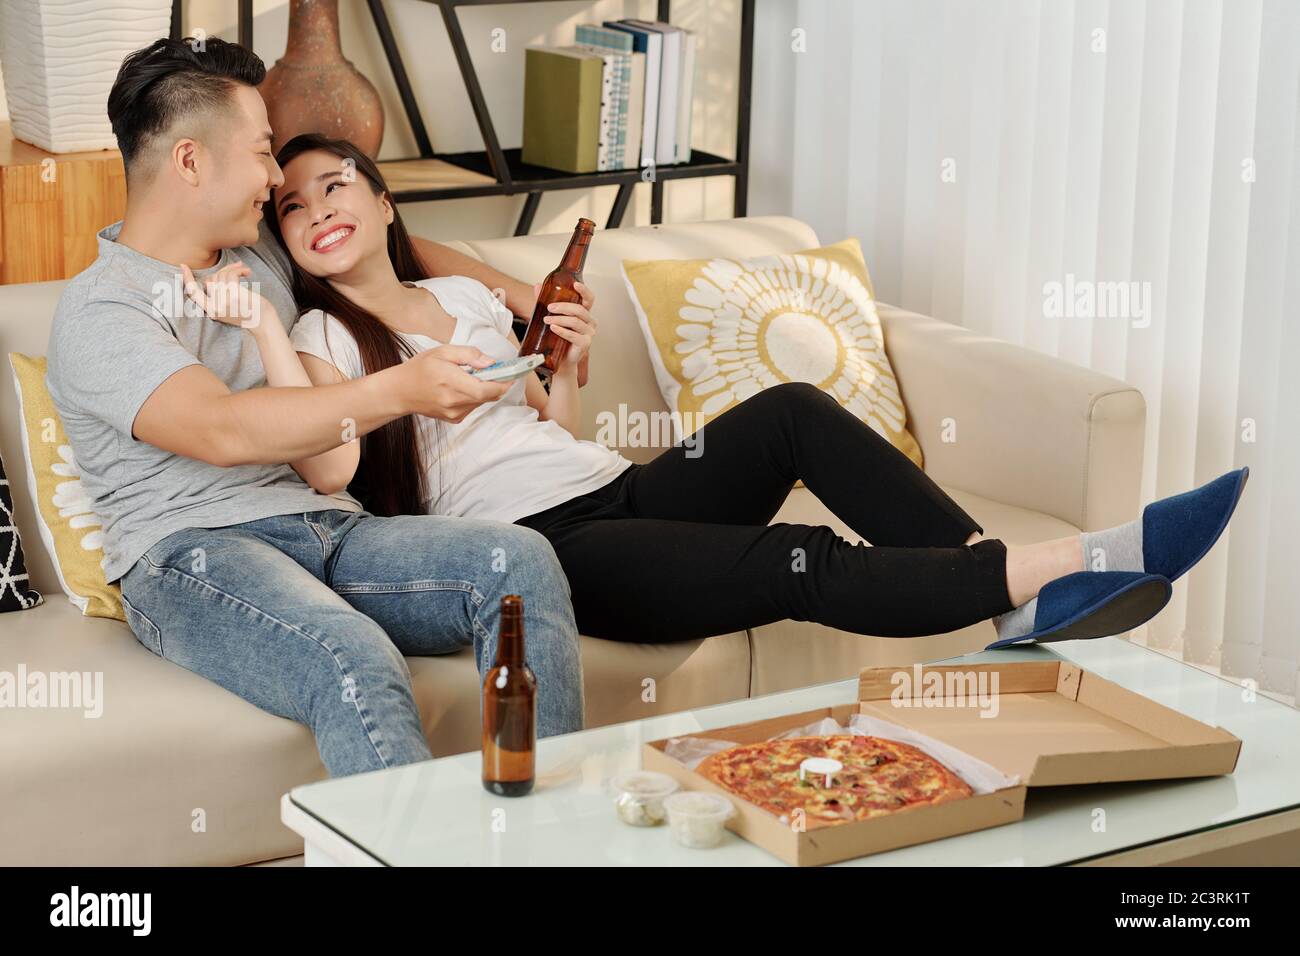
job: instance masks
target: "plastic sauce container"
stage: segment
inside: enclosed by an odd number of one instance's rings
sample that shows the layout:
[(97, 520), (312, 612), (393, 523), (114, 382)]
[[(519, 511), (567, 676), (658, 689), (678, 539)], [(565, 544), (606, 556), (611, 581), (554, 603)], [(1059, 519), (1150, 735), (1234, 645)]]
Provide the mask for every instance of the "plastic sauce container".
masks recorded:
[(691, 848), (707, 848), (715, 846), (721, 841), (727, 820), (735, 813), (734, 808), (730, 801), (718, 795), (704, 792), (681, 792), (673, 794), (664, 800), (671, 832), (675, 841), (680, 845)]
[(666, 814), (663, 800), (679, 788), (677, 781), (668, 775), (652, 771), (634, 770), (618, 774), (610, 781), (610, 789), (614, 799), (617, 814), (624, 823), (634, 826), (648, 827), (663, 824)]

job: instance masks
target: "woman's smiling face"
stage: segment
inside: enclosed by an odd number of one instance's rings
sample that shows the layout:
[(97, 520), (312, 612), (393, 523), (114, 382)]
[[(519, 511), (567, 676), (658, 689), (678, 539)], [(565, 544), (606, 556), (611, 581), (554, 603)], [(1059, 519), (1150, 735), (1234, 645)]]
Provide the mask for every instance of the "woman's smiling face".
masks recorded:
[(285, 182), (274, 193), (275, 212), (286, 248), (298, 266), (311, 275), (323, 278), (347, 273), (370, 254), (387, 255), (387, 225), (393, 221), (392, 206), (383, 194), (377, 194), (369, 181), (350, 161), (322, 149), (301, 153), (284, 167)]

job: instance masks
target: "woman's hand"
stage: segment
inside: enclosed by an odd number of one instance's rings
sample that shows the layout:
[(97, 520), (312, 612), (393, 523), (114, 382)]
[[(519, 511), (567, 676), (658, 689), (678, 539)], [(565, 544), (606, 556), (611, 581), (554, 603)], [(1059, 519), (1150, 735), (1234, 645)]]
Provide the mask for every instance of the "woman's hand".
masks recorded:
[[(560, 367), (566, 369), (576, 369), (588, 355), (596, 330), (596, 322), (590, 311), (595, 299), (589, 287), (579, 281), (574, 287), (582, 298), (578, 303), (558, 302), (550, 304), (545, 320), (549, 327), (570, 343)], [(540, 295), (540, 283), (535, 287), (535, 295)]]
[(278, 316), (273, 306), (251, 285), (241, 281), (251, 276), (251, 269), (237, 260), (199, 282), (187, 265), (181, 264), (185, 296), (201, 309), (205, 315), (216, 321), (249, 329), (256, 332), (265, 322), (269, 325), (279, 325)]

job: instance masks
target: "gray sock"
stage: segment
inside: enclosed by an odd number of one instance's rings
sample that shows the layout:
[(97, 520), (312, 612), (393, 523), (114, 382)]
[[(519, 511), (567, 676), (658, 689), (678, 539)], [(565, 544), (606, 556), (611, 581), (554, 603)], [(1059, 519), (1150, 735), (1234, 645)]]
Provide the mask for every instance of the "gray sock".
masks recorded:
[(1140, 518), (1132, 522), (1096, 532), (1085, 532), (1080, 535), (1084, 570), (1093, 571), (1144, 571), (1142, 519)]
[(995, 616), (993, 620), (999, 640), (1011, 639), (1024, 636), (1033, 632), (1037, 601), (1036, 597), (1026, 603), (1000, 616)]
[[(1144, 571), (1142, 529), (1142, 519), (1096, 532), (1081, 533), (1081, 547), (1084, 569), (1092, 571)], [(1036, 597), (1005, 614), (992, 618), (1000, 640), (1012, 639), (1033, 633), (1037, 602)]]

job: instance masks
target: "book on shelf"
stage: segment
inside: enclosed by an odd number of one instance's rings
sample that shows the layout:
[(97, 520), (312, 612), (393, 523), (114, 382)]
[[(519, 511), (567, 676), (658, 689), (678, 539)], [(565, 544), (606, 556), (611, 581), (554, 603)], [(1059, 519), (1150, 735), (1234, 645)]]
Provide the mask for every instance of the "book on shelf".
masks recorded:
[(591, 24), (582, 24), (576, 28), (577, 44), (594, 52), (615, 54), (617, 72), (614, 85), (614, 95), (617, 108), (614, 137), (615, 147), (610, 169), (631, 169), (639, 166), (645, 91), (645, 54), (634, 51), (633, 37), (629, 33)]
[(522, 160), (526, 163), (573, 173), (597, 172), (598, 166), (604, 60), (602, 56), (574, 47), (531, 46), (526, 48)]
[(643, 118), (645, 91), (645, 55), (633, 52), (630, 64), (630, 81), (627, 102), (626, 121), (627, 139), (624, 145), (622, 169), (635, 169), (639, 167), (643, 132)]
[(621, 66), (617, 60), (618, 54), (612, 51), (595, 49), (588, 47), (578, 47), (602, 59), (602, 79), (599, 121), (597, 171), (606, 171), (616, 168), (618, 145), (618, 99), (621, 88)]
[(648, 166), (656, 164), (656, 145), (658, 126), (661, 64), (663, 39), (660, 33), (641, 30), (621, 21), (605, 21), (604, 27), (613, 31), (622, 32), (632, 38), (634, 51), (642, 54), (645, 59), (645, 72), (643, 118), (641, 136), (639, 166)]
[(661, 52), (659, 59), (657, 116), (654, 161), (656, 165), (668, 165), (676, 162), (676, 119), (681, 67), (681, 29), (644, 20), (627, 19), (618, 22), (626, 29), (643, 33), (649, 38), (656, 35), (659, 39)]
[(683, 30), (682, 70), (679, 82), (678, 110), (675, 143), (676, 147), (675, 154), (677, 163), (689, 163), (691, 156), (691, 139), (695, 69), (697, 53), (697, 37), (695, 33)]
[(575, 173), (610, 171), (689, 162), (694, 81), (697, 46), (695, 34), (669, 24), (634, 19), (577, 26), (574, 45), (558, 47), (537, 45), (526, 47), (523, 162)]

